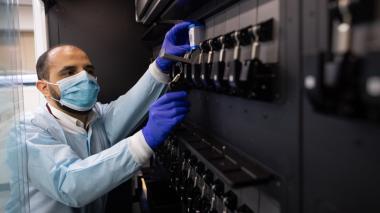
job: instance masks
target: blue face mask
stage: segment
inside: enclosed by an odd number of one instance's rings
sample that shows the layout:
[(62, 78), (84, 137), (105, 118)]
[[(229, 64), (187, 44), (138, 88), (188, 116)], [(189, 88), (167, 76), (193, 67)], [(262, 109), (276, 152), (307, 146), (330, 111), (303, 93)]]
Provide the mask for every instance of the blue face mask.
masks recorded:
[(63, 79), (55, 83), (47, 82), (47, 83), (58, 86), (60, 90), (60, 99), (58, 100), (52, 97), (51, 98), (57, 101), (62, 105), (74, 110), (79, 111), (87, 111), (91, 109), (95, 105), (100, 88), (96, 80), (96, 78), (89, 74), (85, 71), (82, 71), (77, 74)]

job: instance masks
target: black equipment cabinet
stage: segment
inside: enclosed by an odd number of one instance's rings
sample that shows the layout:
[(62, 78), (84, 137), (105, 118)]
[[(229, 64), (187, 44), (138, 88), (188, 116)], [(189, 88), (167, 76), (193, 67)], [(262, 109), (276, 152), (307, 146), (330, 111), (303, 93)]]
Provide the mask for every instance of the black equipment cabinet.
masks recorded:
[[(380, 123), (362, 118), (352, 118), (331, 113), (320, 112), (313, 107), (305, 92), (302, 98), (303, 114), (301, 122), (303, 130), (302, 138), (302, 171), (303, 185), (302, 189), (303, 199), (303, 212), (317, 213), (322, 212), (366, 212), (370, 213), (379, 212), (378, 199), (380, 192), (380, 187), (377, 181), (380, 177), (380, 172), (377, 168), (380, 157), (378, 153), (380, 146)], [(303, 69), (305, 79), (308, 75), (320, 72), (319, 67), (319, 62), (316, 56), (321, 52), (328, 50), (329, 38), (329, 28), (328, 24), (331, 17), (328, 12), (329, 1), (321, 1), (305, 0), (303, 6)], [(369, 20), (354, 25), (353, 31), (357, 33), (365, 33), (367, 37), (379, 35), (379, 31), (375, 30), (378, 23)], [(377, 47), (373, 48), (374, 42), (369, 39), (362, 39), (359, 34), (354, 34), (355, 52), (376, 51)], [(361, 10), (362, 15), (378, 12), (378, 6)], [(368, 53), (360, 53), (361, 57), (366, 58)], [(357, 1), (363, 4), (371, 1)], [(362, 73), (365, 71), (363, 67), (358, 73)], [(372, 28), (371, 32), (365, 31)], [(379, 67), (373, 67), (376, 71)]]

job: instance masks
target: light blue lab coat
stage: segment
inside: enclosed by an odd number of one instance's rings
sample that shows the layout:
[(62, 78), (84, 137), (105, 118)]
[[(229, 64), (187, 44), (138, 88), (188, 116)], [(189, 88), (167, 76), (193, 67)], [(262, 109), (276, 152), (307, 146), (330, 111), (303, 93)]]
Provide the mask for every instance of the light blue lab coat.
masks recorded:
[[(74, 134), (63, 130), (52, 114), (44, 107), (20, 124), (19, 128), (25, 131), (25, 141), (17, 145), (14, 138), (9, 142), (8, 163), (12, 171), (11, 186), (11, 198), (7, 205), (6, 212), (21, 212), (28, 208), (25, 193), (29, 193), (30, 212), (47, 213), (88, 212), (104, 212), (107, 198), (106, 194), (115, 187), (127, 180), (148, 160), (152, 153), (140, 130), (132, 136), (125, 138), (137, 125), (142, 122), (150, 106), (165, 90), (168, 77), (160, 71), (156, 64), (152, 63), (148, 70), (141, 78), (134, 87), (125, 94), (109, 104), (103, 104), (97, 103), (93, 110), (97, 116), (89, 126), (88, 132), (83, 134)], [(28, 190), (20, 189), (23, 181), (28, 183)], [(24, 166), (27, 170), (27, 179), (21, 170)]]

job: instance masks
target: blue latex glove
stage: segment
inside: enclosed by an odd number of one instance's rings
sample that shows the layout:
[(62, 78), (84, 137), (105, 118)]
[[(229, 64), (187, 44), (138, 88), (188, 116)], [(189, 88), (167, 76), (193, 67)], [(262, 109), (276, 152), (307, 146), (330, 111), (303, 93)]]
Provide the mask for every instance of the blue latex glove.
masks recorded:
[(146, 125), (142, 130), (142, 132), (148, 145), (153, 149), (157, 148), (160, 144), (164, 142), (168, 135), (176, 125), (182, 121), (189, 110), (189, 103), (186, 99), (187, 97), (187, 93), (183, 91), (175, 92), (166, 93), (155, 102), (151, 106), (149, 110), (149, 117), (148, 121)]
[[(188, 29), (189, 25), (193, 24), (193, 22), (185, 21), (178, 24), (177, 24), (168, 31), (165, 36), (164, 42), (163, 42), (161, 51), (166, 51), (164, 52), (172, 55), (181, 56), (183, 56), (187, 51), (188, 53), (191, 49), (189, 43), (189, 38)], [(168, 73), (172, 64), (174, 63), (173, 61), (165, 59), (159, 57), (156, 59), (156, 63), (158, 66), (164, 73)]]

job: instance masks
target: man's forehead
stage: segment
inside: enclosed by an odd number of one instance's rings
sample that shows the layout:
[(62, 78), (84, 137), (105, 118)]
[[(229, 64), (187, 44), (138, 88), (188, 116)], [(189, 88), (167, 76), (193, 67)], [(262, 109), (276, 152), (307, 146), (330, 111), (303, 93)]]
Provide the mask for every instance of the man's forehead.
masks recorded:
[(77, 47), (67, 45), (69, 46), (62, 46), (52, 49), (49, 54), (49, 60), (54, 63), (57, 59), (58, 61), (65, 60), (89, 60), (87, 55), (84, 51)]

